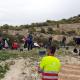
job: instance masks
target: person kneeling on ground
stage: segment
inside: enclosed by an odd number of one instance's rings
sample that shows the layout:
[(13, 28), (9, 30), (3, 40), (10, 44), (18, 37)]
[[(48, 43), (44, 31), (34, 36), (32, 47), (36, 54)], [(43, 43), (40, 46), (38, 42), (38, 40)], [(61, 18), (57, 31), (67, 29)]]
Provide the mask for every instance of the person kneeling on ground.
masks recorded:
[(17, 41), (15, 40), (12, 44), (12, 49), (13, 49), (17, 50), (19, 47), (19, 45)]
[(59, 59), (55, 57), (54, 56), (56, 49), (55, 47), (50, 47), (48, 50), (48, 56), (43, 57), (41, 61), (40, 62), (39, 68), (38, 71), (40, 73), (42, 73), (42, 80), (58, 80), (58, 73), (60, 72), (61, 68), (61, 64)]

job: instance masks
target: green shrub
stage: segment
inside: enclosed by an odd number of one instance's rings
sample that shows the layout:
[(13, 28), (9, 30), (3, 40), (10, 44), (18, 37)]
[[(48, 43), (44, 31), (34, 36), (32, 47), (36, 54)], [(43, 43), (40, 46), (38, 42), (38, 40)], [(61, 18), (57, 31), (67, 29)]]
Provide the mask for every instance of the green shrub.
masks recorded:
[(70, 30), (72, 31), (68, 31), (67, 34), (71, 36), (74, 35), (76, 35), (76, 31), (74, 30)]
[(9, 67), (6, 63), (5, 66), (1, 66), (0, 64), (0, 80), (2, 77), (3, 79), (5, 74), (9, 69)]
[(49, 34), (53, 34), (53, 29), (52, 28), (48, 28), (47, 33)]
[(66, 45), (71, 46), (75, 46), (75, 42), (73, 40), (71, 41)]
[(37, 30), (33, 27), (29, 28), (28, 27), (28, 32), (31, 33), (37, 32), (35, 31)]
[(45, 29), (43, 28), (42, 27), (40, 32), (42, 33), (46, 33)]
[(18, 54), (16, 53), (13, 54), (9, 52), (3, 51), (1, 51), (0, 54), (0, 60), (3, 61), (4, 61), (11, 58), (17, 58), (18, 56)]
[(60, 42), (55, 40), (52, 42), (52, 45), (58, 48), (60, 44)]

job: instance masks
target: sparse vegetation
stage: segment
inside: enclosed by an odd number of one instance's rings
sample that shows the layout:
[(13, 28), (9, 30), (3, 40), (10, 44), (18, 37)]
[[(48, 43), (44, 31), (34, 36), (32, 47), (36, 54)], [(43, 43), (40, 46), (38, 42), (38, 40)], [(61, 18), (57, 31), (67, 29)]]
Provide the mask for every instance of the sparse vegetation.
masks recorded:
[[(39, 45), (43, 45), (45, 46), (48, 42), (49, 35), (50, 37), (51, 35), (55, 37), (56, 34), (57, 36), (59, 40), (60, 34), (61, 36), (65, 36), (69, 37), (67, 39), (70, 37), (71, 38), (74, 36), (80, 35), (80, 27), (79, 29), (80, 25), (79, 27), (80, 24), (76, 26), (76, 24), (80, 23), (80, 15), (77, 16), (73, 17), (72, 17), (68, 19), (63, 19), (58, 21), (50, 20), (45, 21), (47, 22), (37, 23), (33, 23), (29, 25), (27, 23), (26, 25), (14, 26), (6, 24), (5, 24), (2, 26), (0, 26), (0, 37), (7, 38), (11, 39), (10, 40), (9, 42), (11, 43), (15, 40), (19, 43), (23, 43), (22, 40), (22, 39), (24, 36), (26, 34), (29, 32), (29, 33), (33, 33), (33, 37), (34, 41), (38, 42)], [(2, 62), (4, 62), (11, 59), (14, 60), (16, 60), (20, 58), (24, 59), (24, 60), (28, 58), (32, 60), (33, 62), (35, 61), (39, 61), (40, 58), (38, 54), (40, 49), (34, 49), (30, 51), (25, 51), (21, 52), (23, 51), (20, 52), (19, 50), (4, 50), (0, 51), (0, 62), (4, 61)], [(67, 56), (71, 56), (73, 55), (71, 51), (68, 51), (68, 49), (64, 49), (63, 51), (63, 48), (59, 48), (62, 50), (58, 53), (56, 53), (56, 57), (57, 56), (61, 57), (62, 61), (64, 60), (67, 62), (69, 61), (67, 59), (66, 61), (65, 58), (66, 54)], [(6, 64), (4, 66), (0, 64), (0, 79), (4, 77), (5, 73), (9, 70), (9, 66), (10, 65)], [(55, 45), (58, 49), (60, 45), (61, 47), (60, 42), (61, 41), (55, 40), (58, 39), (56, 38), (54, 38), (56, 39), (52, 41), (52, 44), (50, 45)], [(74, 40), (69, 39), (68, 43), (65, 45), (70, 46), (75, 46), (75, 44)], [(16, 33), (14, 36), (13, 33), (15, 30), (16, 32)], [(74, 27), (73, 28), (74, 23), (76, 23)], [(21, 30), (23, 33), (20, 34)], [(31, 67), (32, 62), (30, 65), (27, 66), (30, 66)], [(8, 32), (11, 30), (11, 33)], [(63, 55), (64, 59), (62, 58)], [(75, 26), (76, 28), (76, 29), (74, 28)], [(26, 33), (24, 33), (25, 31)]]
[(42, 27), (40, 32), (42, 33), (46, 33), (45, 29), (43, 28)]
[[(22, 77), (24, 77), (23, 75), (24, 73), (26, 75), (25, 79), (31, 80), (30, 77), (33, 76), (32, 79), (33, 79), (33, 77), (35, 78), (36, 76), (38, 80), (39, 76), (40, 75), (35, 75), (38, 74), (35, 70), (35, 66), (36, 62), (40, 60), (42, 58), (38, 55), (38, 51), (41, 49), (34, 49), (30, 51), (25, 51), (21, 52), (16, 50), (17, 51), (9, 51), (11, 50), (7, 51), (0, 51), (0, 56), (4, 57), (5, 58), (7, 58), (4, 60), (8, 60), (9, 58), (9, 61), (11, 57), (11, 60), (14, 60), (12, 61), (16, 60), (15, 64), (11, 66), (15, 66), (11, 68), (13, 69), (10, 68), (12, 71), (16, 70), (17, 68), (17, 70), (15, 73), (14, 71), (14, 74), (13, 74), (12, 72), (13, 76), (10, 74), (12, 73), (8, 73), (8, 75), (10, 78), (11, 76), (15, 79), (16, 79), (15, 75), (14, 75), (16, 72), (17, 74), (17, 71), (18, 71), (22, 71), (20, 72), (18, 72), (22, 75), (21, 76)], [(65, 53), (69, 51), (67, 50), (65, 50), (61, 48), (62, 49), (58, 52), (57, 52), (55, 56), (57, 56), (58, 58), (58, 55), (61, 60), (61, 62), (66, 63), (67, 63), (67, 64), (72, 62), (76, 63), (77, 65), (77, 59), (76, 62), (73, 61), (73, 57), (69, 57), (69, 55), (73, 54), (71, 53), (67, 53), (69, 54)], [(9, 66), (8, 64), (3, 65), (5, 66), (1, 65), (0, 66), (0, 79), (4, 78), (4, 76), (9, 69)], [(63, 75), (64, 76), (59, 75), (60, 79), (66, 80), (62, 78), (66, 77)], [(59, 46), (59, 43), (55, 41), (54, 42), (53, 44), (57, 46), (58, 44)], [(63, 69), (62, 67), (61, 73), (60, 74), (64, 72), (62, 71)], [(18, 77), (20, 77), (20, 76), (18, 76), (16, 73), (17, 78)], [(69, 66), (70, 68), (71, 63)], [(20, 70), (20, 69), (24, 69), (22, 70)], [(5, 57), (7, 57), (8, 55), (8, 58)], [(18, 66), (19, 66), (19, 67), (15, 67)], [(65, 73), (66, 74), (68, 71)], [(18, 69), (19, 68), (20, 68), (19, 70)], [(34, 72), (31, 72), (32, 71)], [(34, 76), (33, 75), (34, 73)]]
[(47, 31), (48, 34), (53, 34), (53, 30), (50, 26)]
[(10, 29), (17, 30), (26, 29), (24, 28), (28, 29), (30, 27), (39, 27), (48, 26), (52, 26), (57, 25), (57, 28), (59, 28), (59, 25), (62, 24), (69, 24), (73, 23), (71, 24), (76, 23), (80, 23), (80, 15), (78, 15), (73, 17), (72, 17), (68, 19), (62, 19), (58, 21), (50, 20), (45, 21), (47, 22), (37, 23), (32, 23), (31, 25), (25, 24), (27, 25), (14, 26), (6, 24), (5, 24), (2, 26), (0, 26), (0, 29)]
[(6, 63), (3, 67), (3, 65), (0, 65), (0, 80), (2, 77), (3, 79), (5, 74), (9, 69), (9, 67)]
[(37, 30), (33, 27), (29, 28), (28, 27), (28, 32), (31, 33), (37, 32), (35, 31)]
[(76, 45), (74, 40), (72, 40), (66, 45), (71, 46), (75, 46)]
[(17, 58), (18, 56), (19, 55), (15, 53), (11, 53), (6, 51), (0, 51), (0, 61), (4, 61), (11, 58)]
[(72, 31), (68, 31), (67, 33), (69, 36), (76, 35), (77, 35), (75, 30), (70, 30)]

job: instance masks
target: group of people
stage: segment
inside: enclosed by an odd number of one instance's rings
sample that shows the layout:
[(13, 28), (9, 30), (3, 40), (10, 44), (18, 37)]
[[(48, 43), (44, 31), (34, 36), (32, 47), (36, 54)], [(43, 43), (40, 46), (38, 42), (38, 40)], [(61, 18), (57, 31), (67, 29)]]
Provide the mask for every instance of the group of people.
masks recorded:
[[(41, 61), (40, 60), (40, 64), (38, 68), (38, 72), (41, 73), (42, 73), (42, 80), (58, 80), (58, 74), (61, 68), (61, 64), (59, 59), (55, 57), (54, 56), (56, 49), (56, 48), (51, 46), (52, 42), (52, 37), (50, 37), (48, 42), (47, 45), (48, 53), (46, 57), (43, 57)], [(15, 39), (12, 43), (13, 44), (10, 44), (10, 40), (8, 38), (4, 38), (0, 37), (0, 50), (4, 48), (7, 49), (11, 47), (13, 49), (18, 49), (19, 47), (19, 45)], [(33, 46), (33, 37), (30, 33), (25, 39), (24, 44), (24, 48), (28, 48), (28, 50), (32, 50)]]
[[(58, 73), (60, 72), (61, 68), (61, 64), (60, 60), (56, 57), (54, 56), (56, 51), (56, 47), (52, 45), (52, 37), (49, 37), (48, 42), (46, 46), (47, 50), (47, 55), (41, 59), (40, 63), (38, 67), (38, 73), (42, 74), (42, 80), (58, 80)], [(20, 47), (16, 40), (13, 41), (12, 44), (10, 44), (10, 41), (7, 37), (7, 39), (5, 39), (1, 37), (0, 38), (0, 50), (4, 48), (6, 48), (6, 49), (10, 47), (10, 45), (11, 45), (11, 48), (14, 49), (18, 49)], [(32, 34), (29, 34), (24, 40), (24, 48), (28, 48), (28, 50), (32, 50), (34, 44), (33, 39), (33, 38)], [(65, 36), (62, 41), (62, 43), (65, 43), (66, 39)], [(74, 52), (76, 52), (76, 49), (74, 49)]]
[[(21, 47), (21, 44), (16, 41), (18, 40), (14, 40), (12, 41), (8, 38), (4, 38), (4, 35), (3, 38), (1, 35), (0, 37), (0, 50), (4, 49), (8, 49), (8, 48), (12, 49), (16, 49), (16, 50)], [(24, 38), (24, 48), (28, 48), (28, 50), (32, 50), (33, 46), (33, 38), (32, 34), (29, 34), (28, 36)]]
[[(0, 40), (0, 50), (5, 49), (11, 49), (16, 50), (14, 49), (18, 50), (16, 49), (27, 48), (29, 50), (31, 50), (35, 47), (43, 47), (47, 48), (52, 45), (52, 39), (51, 35), (48, 39), (48, 42), (44, 45), (39, 43), (39, 45), (36, 41), (36, 44), (33, 39), (33, 37), (31, 33), (30, 32), (27, 36), (23, 36), (25, 37), (21, 40), (25, 43), (18, 43), (17, 40), (13, 40), (13, 41), (8, 38), (3, 38), (1, 35)], [(22, 46), (21, 48), (21, 44), (24, 44), (23, 48)]]
[(0, 50), (5, 49), (11, 48), (12, 49), (18, 49), (19, 47), (19, 45), (17, 41), (15, 40), (11, 43), (9, 39), (10, 38), (4, 38), (0, 37)]

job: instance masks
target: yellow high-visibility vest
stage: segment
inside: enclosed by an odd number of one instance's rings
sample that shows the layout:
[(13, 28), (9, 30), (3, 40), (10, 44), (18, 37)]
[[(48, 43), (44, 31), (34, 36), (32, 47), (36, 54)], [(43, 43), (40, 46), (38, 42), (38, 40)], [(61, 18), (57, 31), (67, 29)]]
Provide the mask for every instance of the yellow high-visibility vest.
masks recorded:
[(47, 57), (43, 57), (40, 63), (40, 69), (44, 71), (45, 72), (59, 72), (61, 68), (61, 64), (59, 59), (53, 56), (45, 56)]

